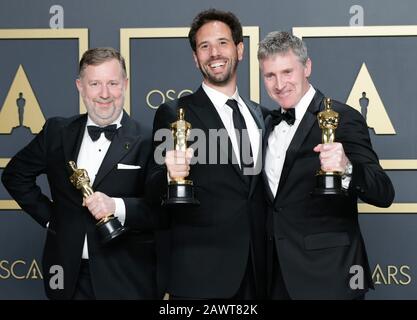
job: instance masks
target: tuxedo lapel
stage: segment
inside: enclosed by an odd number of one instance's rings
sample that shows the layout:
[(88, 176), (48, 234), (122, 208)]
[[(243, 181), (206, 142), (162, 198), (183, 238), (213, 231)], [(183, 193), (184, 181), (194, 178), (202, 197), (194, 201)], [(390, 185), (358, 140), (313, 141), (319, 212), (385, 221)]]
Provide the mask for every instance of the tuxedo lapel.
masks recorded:
[(274, 196), (270, 188), (267, 175), (265, 169), (265, 165), (266, 153), (268, 144), (268, 140), (270, 135), (274, 129), (275, 128), (273, 125), (271, 116), (267, 116), (265, 120), (265, 134), (262, 141), (262, 174), (268, 199), (271, 203), (274, 201)]
[[(211, 101), (207, 95), (201, 86), (192, 96), (188, 110), (193, 113), (195, 117), (199, 119), (201, 123), (207, 130), (212, 129), (222, 129), (227, 132), (221, 119), (216, 109)], [(220, 143), (220, 152), (227, 154), (229, 162), (243, 182), (248, 183), (247, 179), (242, 174), (239, 166), (237, 162), (233, 147), (229, 135), (227, 145)], [(206, 143), (210, 143), (210, 134), (206, 139)], [(194, 123), (191, 123), (192, 128)], [(207, 152), (210, 150), (207, 148)]]
[(260, 133), (259, 150), (257, 155), (256, 168), (254, 168), (255, 172), (259, 172), (260, 174), (253, 175), (251, 180), (250, 189), (250, 195), (255, 191), (258, 180), (262, 173), (263, 163), (263, 147), (262, 145), (263, 141), (263, 137), (265, 133), (265, 123), (263, 117), (262, 111), (258, 104), (255, 104), (248, 100), (242, 98), (244, 101), (256, 123), (259, 130), (261, 130)]
[[(202, 125), (207, 129), (225, 129), (222, 121), (218, 113), (213, 104), (201, 86), (190, 98), (188, 110), (193, 113), (195, 117), (199, 119)], [(190, 126), (193, 126), (192, 122)]]
[(92, 186), (95, 191), (98, 185), (102, 182), (105, 177), (117, 164), (124, 157), (130, 152), (135, 144), (138, 143), (138, 137), (131, 123), (133, 123), (127, 114), (123, 111), (124, 112), (121, 124), (122, 125), (118, 130), (112, 141), (95, 178), (93, 186)]
[[(65, 159), (66, 164), (69, 169), (68, 162), (72, 161), (76, 162), (83, 138), (87, 119), (87, 113), (76, 118), (65, 127), (64, 127), (62, 135), (62, 143), (64, 151)], [(73, 173), (68, 170), (71, 175)]]
[[(280, 190), (285, 182), (295, 160), (299, 149), (306, 138), (310, 133), (313, 126), (317, 121), (317, 114), (319, 110), (324, 97), (322, 93), (317, 90), (315, 95), (302, 119), (292, 140), (287, 150), (284, 164), (281, 175), (276, 198), (277, 198)], [(317, 143), (321, 143), (318, 140)]]
[(242, 98), (242, 99), (245, 103), (253, 117), (259, 129), (262, 129), (263, 134), (265, 130), (265, 125), (262, 112), (260, 107), (258, 106), (260, 105), (255, 104), (250, 101), (246, 99)]

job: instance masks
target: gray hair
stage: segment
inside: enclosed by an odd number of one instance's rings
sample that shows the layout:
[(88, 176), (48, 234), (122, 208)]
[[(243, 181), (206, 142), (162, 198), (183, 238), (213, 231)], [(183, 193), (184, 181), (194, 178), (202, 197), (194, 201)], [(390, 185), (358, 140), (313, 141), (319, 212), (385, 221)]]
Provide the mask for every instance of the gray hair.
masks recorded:
[(291, 50), (297, 56), (299, 61), (304, 65), (306, 64), (308, 57), (307, 48), (304, 42), (299, 38), (290, 34), (290, 33), (283, 31), (273, 31), (268, 34), (259, 44), (258, 55), (258, 60), (261, 61), (267, 58), (277, 54), (283, 54), (287, 53)]

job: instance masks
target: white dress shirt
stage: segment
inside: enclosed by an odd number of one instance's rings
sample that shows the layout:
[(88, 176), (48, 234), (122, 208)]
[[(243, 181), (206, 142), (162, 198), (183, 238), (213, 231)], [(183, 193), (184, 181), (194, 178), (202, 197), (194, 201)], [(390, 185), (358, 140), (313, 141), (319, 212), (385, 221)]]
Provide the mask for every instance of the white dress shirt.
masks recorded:
[[(287, 150), (298, 127), (303, 117), (315, 94), (316, 90), (310, 85), (310, 88), (295, 107), (295, 121), (292, 126), (288, 125), (286, 121), (281, 121), (274, 129), (269, 136), (265, 159), (265, 171), (267, 176), (270, 189), (275, 198), (278, 187), (282, 170), (285, 160)], [(320, 141), (316, 142), (320, 144)]]
[[(102, 132), (98, 140), (93, 141), (88, 133), (87, 126), (92, 125), (97, 126), (88, 115), (88, 117), (84, 134), (77, 160), (77, 167), (87, 170), (91, 185), (93, 185), (96, 175), (106, 154), (111, 143)], [(122, 224), (125, 222), (126, 212), (124, 201), (120, 198), (113, 198), (115, 201), (116, 207), (114, 215), (119, 219)], [(88, 249), (87, 235), (86, 233), (83, 247), (82, 258), (87, 259), (89, 258)], [(123, 115), (122, 111), (120, 115), (112, 124), (116, 124), (118, 129), (121, 127), (121, 120)]]
[(261, 133), (251, 113), (246, 105), (239, 95), (237, 87), (234, 94), (230, 97), (210, 87), (203, 83), (202, 87), (205, 92), (213, 104), (221, 119), (226, 129), (231, 141), (234, 153), (235, 153), (237, 161), (240, 167), (239, 147), (234, 126), (232, 113), (233, 111), (226, 103), (228, 99), (233, 99), (237, 101), (239, 109), (245, 121), (254, 158), (254, 166), (256, 166), (257, 158), (260, 146), (260, 141)]

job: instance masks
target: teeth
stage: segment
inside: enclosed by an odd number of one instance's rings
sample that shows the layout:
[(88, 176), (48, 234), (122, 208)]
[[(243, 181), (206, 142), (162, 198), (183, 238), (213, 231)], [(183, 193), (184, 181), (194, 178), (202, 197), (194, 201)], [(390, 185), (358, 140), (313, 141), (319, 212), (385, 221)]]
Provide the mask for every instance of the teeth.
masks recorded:
[(213, 68), (215, 68), (223, 66), (225, 64), (222, 62), (218, 62), (220, 63), (216, 63), (209, 65)]

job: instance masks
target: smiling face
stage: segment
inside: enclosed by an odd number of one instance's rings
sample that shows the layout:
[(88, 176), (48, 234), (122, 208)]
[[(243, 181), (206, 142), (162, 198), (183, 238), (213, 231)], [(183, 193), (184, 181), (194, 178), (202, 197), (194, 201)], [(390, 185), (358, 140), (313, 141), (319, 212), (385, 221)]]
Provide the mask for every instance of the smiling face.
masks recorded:
[(236, 88), (236, 71), (238, 62), (242, 60), (243, 54), (243, 42), (235, 46), (230, 28), (224, 23), (219, 21), (210, 21), (202, 26), (196, 33), (196, 50), (193, 54), (196, 65), (203, 74), (205, 84), (223, 92), (226, 90), (228, 92), (232, 91), (232, 95)]
[(311, 60), (307, 58), (306, 65), (302, 64), (292, 50), (282, 54), (277, 54), (267, 57), (259, 62), (264, 80), (265, 87), (270, 97), (284, 109), (294, 108), (308, 90), (310, 85), (308, 79), (311, 73)]
[(80, 78), (76, 80), (76, 85), (86, 107), (90, 117), (97, 125), (104, 126), (110, 124), (118, 118), (123, 108), (125, 93), (128, 81), (124, 75), (123, 70), (118, 60), (112, 59), (97, 65), (89, 65), (84, 69)]

